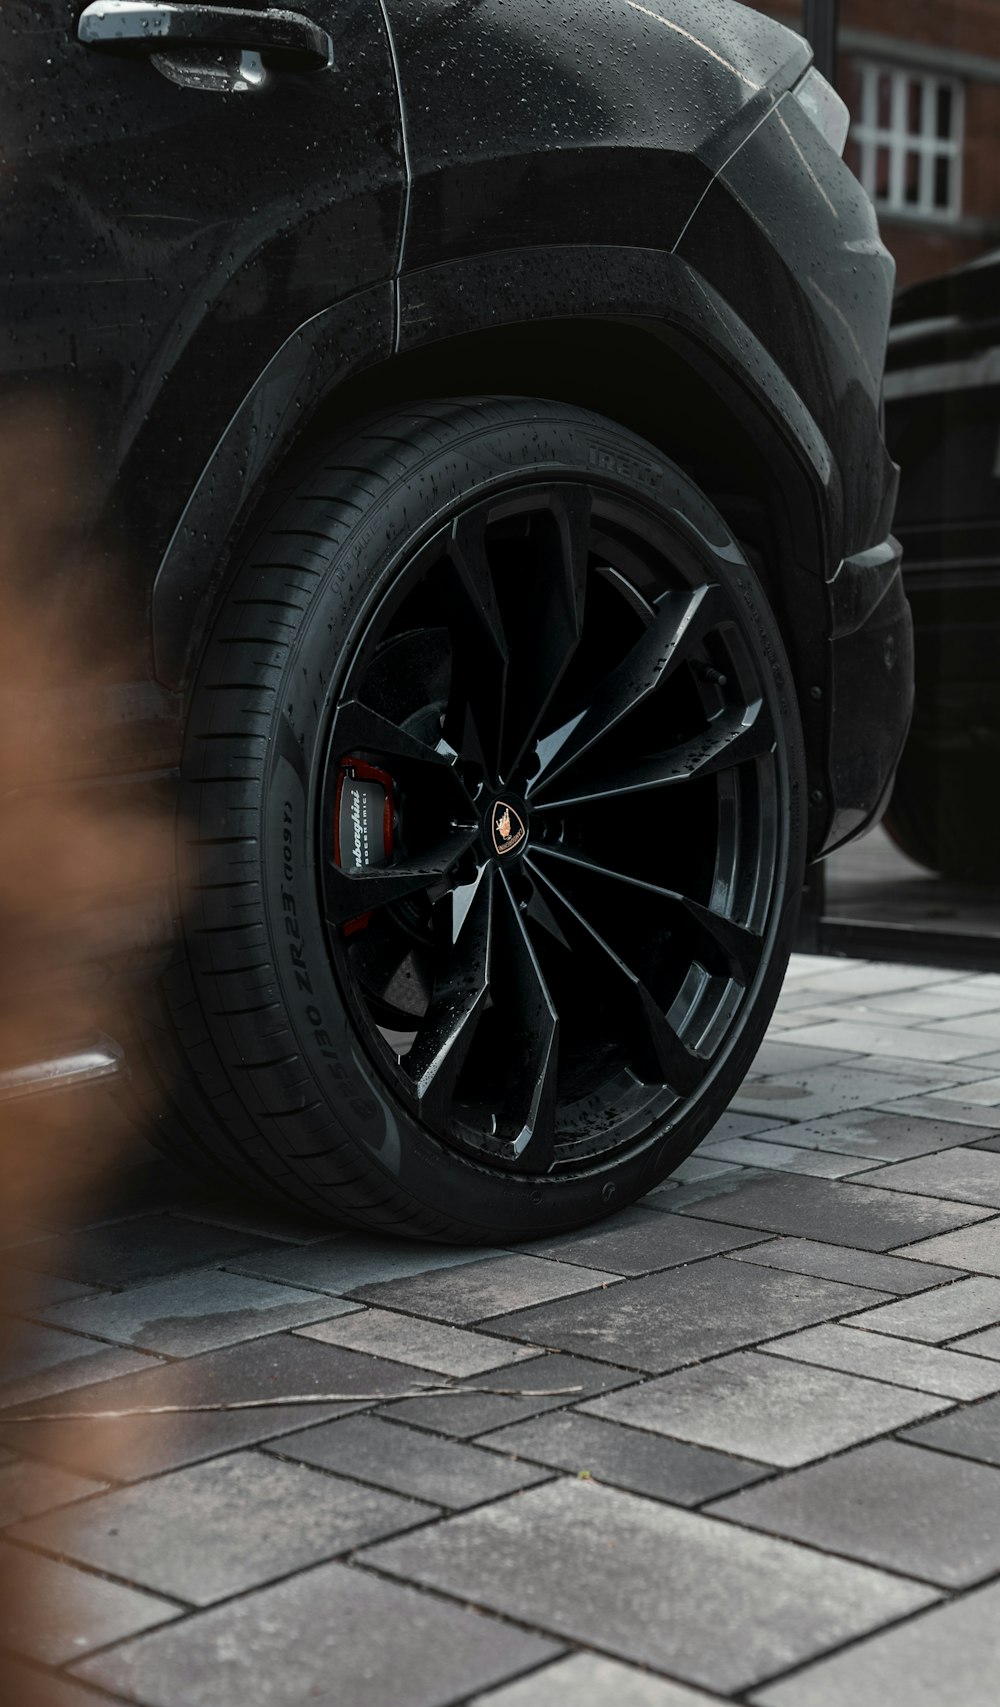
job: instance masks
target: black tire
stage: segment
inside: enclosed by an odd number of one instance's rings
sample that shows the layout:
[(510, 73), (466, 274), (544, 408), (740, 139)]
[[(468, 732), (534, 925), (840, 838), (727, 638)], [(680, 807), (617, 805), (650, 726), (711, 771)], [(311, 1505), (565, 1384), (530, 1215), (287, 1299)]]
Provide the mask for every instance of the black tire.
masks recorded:
[[(159, 1126), (164, 1146), (339, 1221), (444, 1241), (508, 1241), (580, 1225), (643, 1195), (692, 1150), (730, 1102), (757, 1050), (783, 981), (802, 881), (804, 769), (798, 709), (780, 634), (761, 584), (718, 513), (684, 473), (647, 443), (603, 418), (552, 402), (500, 398), (424, 403), (381, 416), (309, 455), (272, 505), (222, 598), (192, 693), (180, 796), (182, 943), (146, 1037), (166, 1099)], [(370, 865), (332, 848), (333, 823), (345, 801), (368, 822)], [(607, 842), (609, 866), (582, 867)], [(501, 728), (498, 683), (509, 688)]]

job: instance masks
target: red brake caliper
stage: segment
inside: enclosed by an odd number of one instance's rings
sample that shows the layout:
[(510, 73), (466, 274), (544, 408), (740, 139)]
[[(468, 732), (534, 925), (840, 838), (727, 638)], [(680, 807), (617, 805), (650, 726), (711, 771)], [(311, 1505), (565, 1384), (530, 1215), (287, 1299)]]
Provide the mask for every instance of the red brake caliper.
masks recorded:
[[(341, 761), (335, 802), (334, 853), (336, 863), (341, 869), (357, 871), (388, 865), (393, 851), (395, 802), (393, 780), (390, 773), (351, 756)], [(349, 935), (367, 927), (371, 916), (369, 912), (343, 924), (343, 935)]]

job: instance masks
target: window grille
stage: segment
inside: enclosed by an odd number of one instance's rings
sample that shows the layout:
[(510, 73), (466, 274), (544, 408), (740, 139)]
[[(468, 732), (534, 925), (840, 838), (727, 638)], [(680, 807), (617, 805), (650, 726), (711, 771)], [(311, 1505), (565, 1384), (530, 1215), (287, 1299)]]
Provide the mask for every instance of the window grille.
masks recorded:
[(865, 188), (880, 211), (946, 221), (957, 218), (961, 210), (961, 180), (964, 107), (962, 84), (955, 79), (863, 62), (861, 66), (861, 111), (851, 133), (858, 150), (858, 171)]

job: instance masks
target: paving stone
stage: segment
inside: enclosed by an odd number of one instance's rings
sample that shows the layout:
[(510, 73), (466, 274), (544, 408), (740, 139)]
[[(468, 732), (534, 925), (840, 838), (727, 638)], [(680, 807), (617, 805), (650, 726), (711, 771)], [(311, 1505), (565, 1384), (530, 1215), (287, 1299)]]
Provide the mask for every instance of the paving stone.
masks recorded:
[(83, 1335), (35, 1321), (23, 1323), (9, 1325), (9, 1341), (3, 1350), (3, 1380), (0, 1384), (0, 1403), (9, 1403), (9, 1389), (26, 1389), (37, 1383), (39, 1391), (43, 1391), (46, 1375), (56, 1377), (55, 1392), (64, 1374), (69, 1387), (75, 1385), (75, 1372), (93, 1358), (94, 1377), (84, 1373), (84, 1379), (101, 1379), (99, 1372), (109, 1361), (128, 1357), (134, 1370), (153, 1365), (157, 1360), (127, 1352), (123, 1354)]
[(598, 1484), (566, 1479), (442, 1522), (423, 1534), (378, 1545), (360, 1556), (384, 1572), (405, 1576), (633, 1662), (668, 1671), (681, 1680), (723, 1690), (737, 1691), (891, 1618), (926, 1604), (930, 1591), (877, 1572)]
[[(947, 1122), (974, 1125), (981, 1128), (985, 1125), (997, 1127), (997, 1118), (988, 1104), (961, 1101), (961, 1092), (965, 1089), (964, 1085), (955, 1088), (959, 1094), (954, 1096), (946, 1094), (947, 1087), (937, 1094), (926, 1093), (916, 1097), (906, 1097), (885, 1108), (885, 1112), (929, 1118), (938, 1118)], [(876, 1099), (880, 1109), (890, 1100), (880, 1097)]]
[(335, 1302), (316, 1294), (224, 1271), (198, 1269), (119, 1292), (50, 1308), (44, 1318), (52, 1324), (178, 1357), (244, 1341), (337, 1313), (351, 1313), (358, 1307), (346, 1301)]
[[(789, 990), (794, 990), (815, 977), (829, 977), (832, 969), (839, 977), (845, 973), (868, 968), (872, 963), (864, 959), (838, 956), (834, 959), (827, 955), (795, 952), (790, 956), (780, 1000), (788, 1000)], [(894, 966), (885, 970), (895, 970)]]
[(882, 1023), (873, 1015), (865, 1022), (835, 1020), (783, 1033), (783, 1044), (806, 1043), (833, 1051), (853, 1052), (877, 1057), (888, 1055), (898, 1059), (948, 1063), (976, 1053), (981, 1047), (974, 1036), (956, 1035), (944, 1029), (913, 1028)]
[[(91, 1218), (105, 1222), (145, 1214), (175, 1214), (198, 1221), (265, 1238), (294, 1243), (329, 1236), (329, 1227), (319, 1217), (267, 1200), (229, 1181), (222, 1186), (171, 1163), (165, 1156), (157, 1155), (147, 1147), (134, 1146), (134, 1164), (125, 1166), (124, 1140), (113, 1175), (99, 1179), (98, 1214)], [(67, 1225), (80, 1225), (79, 1202), (74, 1194), (67, 1198)]]
[(530, 1349), (519, 1350), (503, 1340), (375, 1307), (361, 1309), (345, 1320), (339, 1317), (301, 1330), (301, 1336), (373, 1354), (392, 1361), (449, 1376), (460, 1377), (486, 1372), (535, 1355)]
[(535, 1344), (600, 1359), (650, 1373), (658, 1373), (864, 1306), (865, 1302), (884, 1301), (886, 1296), (812, 1277), (760, 1268), (740, 1267), (720, 1256), (677, 1270), (622, 1282), (616, 1290), (535, 1307), (498, 1318), (492, 1325), (497, 1332)]
[[(967, 982), (960, 973), (936, 968), (868, 961), (843, 962), (838, 958), (832, 970), (828, 957), (823, 964), (812, 967), (804, 975), (810, 986), (831, 996), (862, 997), (914, 988), (932, 988), (961, 982), (964, 987)], [(801, 987), (801, 980), (794, 980)]]
[(829, 1323), (786, 1338), (768, 1342), (767, 1353), (870, 1377), (904, 1387), (967, 1401), (983, 1397), (1000, 1390), (1000, 1370), (984, 1360), (941, 1348), (868, 1333), (851, 1327)]
[[(142, 1226), (186, 1223), (199, 1231), (171, 1278), (116, 1282), (32, 1269), (52, 1232), (22, 1243), (20, 1312), (88, 1345), (86, 1371), (57, 1356), (28, 1379), (84, 1382), (45, 1406), (117, 1406), (132, 1389), (175, 1403), (183, 1370), (207, 1393), (322, 1391), (397, 1393), (459, 1372), (455, 1394), (49, 1428), (29, 1448), (61, 1468), (29, 1470), (0, 1446), (0, 1508), (25, 1536), (69, 1530), (120, 1496), (99, 1482), (155, 1473), (160, 1480), (124, 1491), (137, 1510), (121, 1556), (107, 1516), (98, 1571), (135, 1580), (149, 1602), (181, 1591), (145, 1578), (122, 1557), (170, 1526), (137, 1514), (174, 1481), (187, 1528), (183, 1565), (230, 1602), (125, 1640), (73, 1668), (88, 1684), (22, 1707), (75, 1707), (127, 1697), (142, 1707), (258, 1707), (405, 1707), (502, 1707), (630, 1705), (705, 1707), (732, 1691), (761, 1703), (881, 1644), (865, 1632), (905, 1616), (867, 1589), (845, 1597), (866, 1623), (820, 1639), (809, 1622), (829, 1617), (824, 1579), (790, 1604), (770, 1558), (767, 1594), (738, 1543), (789, 1549), (798, 1564), (854, 1568), (876, 1584), (927, 1592), (903, 1632), (928, 1624), (927, 1598), (996, 1575), (1000, 1465), (1000, 1161), (1000, 1048), (963, 1024), (966, 1013), (998, 1012), (1000, 987), (919, 970), (885, 968), (803, 960), (739, 1101), (680, 1169), (638, 1205), (590, 1229), (506, 1251), (456, 1250), (272, 1222), (193, 1188), (124, 1189), (73, 1242), (137, 1242)], [(410, 1534), (382, 1529), (348, 1570), (323, 1562), (340, 1546), (335, 1522), (303, 1563), (254, 1554), (261, 1526), (253, 1491), (217, 1524), (182, 1487), (193, 1463), (207, 1480), (235, 1457), (420, 1513)], [(471, 1563), (443, 1585), (416, 1571), (418, 1581), (581, 1643), (588, 1651), (565, 1659), (553, 1643), (482, 1678), (469, 1673), (484, 1625), (519, 1643), (533, 1639), (463, 1605), (463, 1641), (402, 1635), (393, 1614), (344, 1608), (336, 1648), (328, 1640), (330, 1589), (315, 1596), (310, 1616), (282, 1591), (321, 1579), (345, 1596), (361, 1582), (390, 1590), (378, 1554), (412, 1542)], [(186, 1299), (166, 1328), (252, 1340), (221, 1352), (225, 1340), (148, 1344), (182, 1366), (95, 1344), (103, 1338), (141, 1347), (158, 1293)], [(557, 1546), (555, 1519), (531, 1522), (532, 1502), (559, 1486), (611, 1504), (579, 1547), (582, 1519)], [(698, 1549), (672, 1529), (669, 1549), (683, 1592), (649, 1562), (669, 1550), (653, 1524), (622, 1523), (622, 1500), (697, 1526)], [(879, 1681), (879, 1707), (971, 1707), (937, 1682), (924, 1701), (905, 1669)], [(215, 1315), (201, 1286), (230, 1301), (252, 1289), (304, 1314), (259, 1327), (224, 1303)], [(778, 1283), (836, 1288), (833, 1307), (784, 1322)], [(524, 1525), (530, 1545), (450, 1542), (454, 1524), (475, 1518), (491, 1531)], [(272, 1531), (322, 1528), (316, 1511), (274, 1497)], [(865, 1053), (827, 1059), (818, 1040), (836, 1026), (863, 1030)], [(674, 1337), (699, 1364), (632, 1362), (632, 1336), (661, 1354)], [(958, 1064), (921, 1059), (934, 1035), (973, 1044)], [(689, 1644), (709, 1676), (650, 1653), (642, 1644)], [(831, 967), (875, 984), (852, 995), (823, 988)], [(600, 1562), (612, 1639), (593, 1630)], [(137, 1359), (135, 1376), (103, 1380), (103, 1356)], [(411, 1619), (452, 1612), (438, 1596), (418, 1592)], [(545, 1271), (573, 1278), (573, 1292), (530, 1292)], [(200, 1248), (222, 1234), (243, 1241), (241, 1250), (205, 1259)], [(580, 1386), (547, 1398), (473, 1389)], [(404, 1664), (383, 1665), (383, 1630), (402, 1645)], [(856, 1707), (853, 1684), (818, 1707)], [(950, 1397), (986, 1389), (997, 1395), (954, 1408)], [(729, 1591), (716, 1590), (716, 1556), (727, 1559)], [(240, 1570), (270, 1587), (241, 1594)], [(780, 1707), (812, 1707), (811, 1696), (782, 1695)], [(29, 1492), (32, 1474), (50, 1478), (47, 1497)], [(566, 1335), (540, 1331), (548, 1316), (565, 1321)], [(711, 1606), (687, 1614), (709, 1580)], [(525, 1595), (524, 1613), (501, 1603), (505, 1593)], [(117, 1681), (97, 1671), (112, 1662), (128, 1668)], [(642, 1323), (616, 1321), (629, 1299)], [(24, 1439), (0, 1418), (5, 1444)], [(222, 1532), (199, 1561), (202, 1535)], [(803, 1640), (792, 1658), (772, 1647)], [(593, 1343), (606, 1316), (607, 1350)]]
[(902, 1435), (903, 1439), (948, 1453), (1000, 1466), (1000, 1398), (995, 1397), (953, 1412), (949, 1415), (908, 1429)]
[[(116, 1165), (112, 1171), (104, 1170), (96, 1181), (83, 1180), (77, 1168), (65, 1188), (59, 1179), (53, 1181), (51, 1195), (47, 1194), (45, 1207), (53, 1227), (65, 1229), (132, 1218), (143, 1214), (185, 1213), (192, 1201), (205, 1203), (218, 1193), (219, 1188), (213, 1188), (143, 1144), (128, 1141), (134, 1137), (126, 1123), (114, 1153)], [(230, 1201), (243, 1195), (239, 1187), (230, 1187)]]
[(993, 1074), (988, 1077), (979, 1077), (971, 1083), (966, 1076), (952, 1087), (942, 1090), (941, 1101), (961, 1101), (964, 1105), (981, 1106), (981, 1118), (985, 1118), (986, 1112), (995, 1110), (1000, 1101), (1000, 1075)]
[(902, 992), (880, 995), (877, 1000), (878, 1007), (886, 1011), (940, 1023), (947, 1018), (960, 1018), (965, 1015), (988, 1011), (997, 1007), (997, 993), (964, 989), (957, 984), (926, 989), (917, 988)]
[[(578, 1403), (581, 1399), (634, 1382), (635, 1372), (588, 1360), (554, 1354), (524, 1365), (511, 1365), (465, 1385), (483, 1385), (491, 1391), (474, 1391), (400, 1401), (382, 1408), (383, 1414), (394, 1420), (409, 1422), (462, 1440), (533, 1416)], [(521, 1388), (537, 1395), (550, 1389), (574, 1389), (552, 1397), (516, 1396)]]
[(179, 1707), (178, 1684), (182, 1680), (183, 1707), (295, 1707), (415, 1707), (443, 1707), (557, 1657), (559, 1645), (536, 1635), (341, 1564), (326, 1564), (193, 1617), (167, 1632), (124, 1644), (75, 1668), (83, 1678), (155, 1707)]
[(957, 1088), (982, 1078), (982, 1070), (967, 1058), (945, 1062), (927, 1061), (914, 1057), (900, 1057), (882, 1053), (857, 1061), (858, 1071), (873, 1072), (906, 1082), (911, 1086), (918, 1084), (928, 1091), (940, 1091), (942, 1096), (956, 1094)]
[(882, 1167), (869, 1174), (866, 1183), (882, 1188), (912, 1192), (1000, 1209), (1000, 1155), (956, 1147), (937, 1154)]
[(952, 1342), (951, 1349), (965, 1352), (980, 1357), (1000, 1359), (1000, 1326), (995, 1326), (980, 1332), (974, 1333)]
[(891, 1293), (922, 1293), (954, 1277), (954, 1270), (935, 1266), (795, 1237), (772, 1239), (754, 1246), (729, 1253), (732, 1259), (807, 1274)]
[(103, 1180), (100, 1199), (101, 1221), (148, 1213), (168, 1213), (252, 1235), (255, 1243), (261, 1238), (297, 1244), (330, 1237), (330, 1225), (319, 1216), (261, 1196), (230, 1181), (220, 1185), (172, 1163), (144, 1147), (141, 1163), (125, 1172), (120, 1167), (113, 1178)]
[(784, 1006), (806, 998), (813, 999), (811, 992), (811, 978), (829, 973), (832, 964), (839, 970), (863, 965), (868, 963), (856, 960), (842, 960), (839, 956), (834, 963), (829, 956), (798, 954), (793, 954), (790, 959), (785, 978), (778, 1000), (780, 1005)]
[(385, 1307), (452, 1323), (464, 1324), (494, 1317), (523, 1307), (620, 1282), (617, 1274), (525, 1255), (516, 1254), (492, 1258), (458, 1272), (439, 1271), (352, 1289), (354, 1297)]
[(82, 1229), (70, 1235), (44, 1239), (24, 1248), (22, 1264), (80, 1282), (121, 1288), (164, 1273), (226, 1261), (244, 1252), (265, 1247), (266, 1240), (176, 1216), (151, 1214)]
[(57, 1467), (47, 1466), (28, 1459), (15, 1459), (0, 1466), (0, 1528), (5, 1528), (16, 1522), (103, 1490), (106, 1484), (96, 1480), (76, 1476)]
[(716, 1502), (709, 1509), (738, 1523), (924, 1579), (942, 1587), (964, 1588), (1000, 1571), (1000, 1470), (886, 1439)]
[(816, 1046), (805, 1040), (790, 1041), (786, 1032), (779, 1040), (766, 1038), (753, 1062), (753, 1072), (768, 1076), (782, 1076), (789, 1073), (802, 1073), (811, 1069), (834, 1065), (849, 1059), (854, 1059), (866, 1052)]
[[(654, 1188), (654, 1192), (679, 1185), (715, 1178), (733, 1170), (732, 1165), (699, 1156), (695, 1154), (688, 1157), (675, 1168), (667, 1180), (662, 1182), (660, 1186)], [(768, 1123), (754, 1121), (755, 1125)], [(737, 1119), (752, 1118), (736, 1116)]]
[(1000, 1276), (1000, 1218), (993, 1218), (979, 1226), (971, 1226), (939, 1236), (926, 1238), (903, 1247), (894, 1253), (923, 1262), (925, 1261), (987, 1275)]
[(242, 1273), (336, 1295), (359, 1286), (467, 1264), (481, 1263), (484, 1259), (483, 1247), (447, 1247), (375, 1235), (343, 1234), (294, 1249), (275, 1249), (228, 1264)]
[(576, 1411), (555, 1412), (481, 1437), (480, 1445), (553, 1467), (591, 1476), (596, 1480), (640, 1494), (690, 1507), (757, 1480), (768, 1472), (761, 1465), (630, 1428)]
[(700, 1201), (705, 1196), (713, 1196), (719, 1191), (736, 1189), (748, 1179), (762, 1175), (762, 1171), (744, 1168), (734, 1164), (706, 1160), (701, 1166), (703, 1172), (686, 1180), (680, 1177), (680, 1170), (653, 1188), (642, 1200), (641, 1205), (644, 1209), (672, 1213), (688, 1201)]
[[(821, 992), (804, 987), (797, 992), (796, 1006), (790, 1009), (784, 1006), (778, 1011), (782, 1022), (779, 1039), (783, 1040), (788, 1031), (832, 1020), (858, 1017), (867, 1018), (872, 1011), (871, 1004), (841, 1000), (825, 1001)], [(861, 1061), (865, 1058), (855, 1052), (848, 1052), (848, 1058)]]
[(875, 1636), (751, 1697), (756, 1707), (867, 1707), (882, 1707), (898, 1703), (907, 1707), (995, 1707), (1000, 1656), (1000, 1585), (992, 1585)]
[(919, 1071), (919, 1063), (913, 1062), (909, 1081), (886, 1072), (864, 1069), (855, 1065), (818, 1069), (801, 1077), (801, 1084), (790, 1079), (754, 1081), (744, 1085), (732, 1105), (736, 1111), (752, 1114), (770, 1115), (775, 1119), (808, 1120), (847, 1110), (873, 1107), (912, 1097), (917, 1090), (926, 1093), (928, 1085), (940, 1087), (955, 1082), (939, 1069), (928, 1079)]
[[(717, 1137), (721, 1138), (749, 1136), (769, 1124), (762, 1117), (746, 1115), (727, 1110), (709, 1131), (708, 1138)], [(687, 1162), (695, 1160), (698, 1154), (697, 1150), (692, 1157), (687, 1158)], [(680, 1171), (675, 1169), (674, 1178)], [(682, 1169), (688, 1163), (681, 1163)]]
[(843, 1113), (776, 1128), (765, 1129), (758, 1137), (770, 1143), (788, 1143), (838, 1154), (891, 1162), (928, 1154), (953, 1146), (971, 1144), (978, 1136), (987, 1137), (989, 1130), (986, 1126), (971, 1130), (967, 1124), (917, 1116), (862, 1112), (853, 1114)]
[[(957, 1227), (964, 1228), (989, 1216), (986, 1209), (861, 1185), (791, 1176), (781, 1179), (754, 1180), (735, 1191), (708, 1198), (681, 1212), (704, 1218), (883, 1252), (908, 1240), (925, 1239)], [(929, 1251), (929, 1261), (938, 1260)]]
[[(900, 1300), (863, 1312), (851, 1320), (854, 1327), (934, 1344), (955, 1340), (958, 1336), (1000, 1321), (1000, 1280), (975, 1276), (958, 1280), (917, 1297)], [(941, 1278), (949, 1277), (951, 1270), (940, 1270)]]
[(707, 1153), (738, 1164), (777, 1171), (799, 1173), (816, 1177), (837, 1178), (856, 1173), (865, 1166), (878, 1167), (875, 1159), (863, 1164), (858, 1157), (832, 1153), (818, 1148), (797, 1147), (790, 1141), (797, 1128), (788, 1129), (789, 1142), (771, 1142), (758, 1138), (729, 1140), (717, 1142), (707, 1141)]
[(437, 1516), (437, 1508), (250, 1450), (201, 1464), (29, 1520), (12, 1531), (12, 1538), (125, 1578), (148, 1589), (203, 1606)]
[[(433, 1379), (378, 1359), (286, 1335), (275, 1335), (94, 1386), (46, 1402), (45, 1411), (121, 1409), (172, 1404), (224, 1404), (254, 1399), (333, 1392), (396, 1393)], [(94, 1421), (49, 1422), (32, 1428), (31, 1452), (98, 1479), (129, 1481), (188, 1464), (268, 1438), (342, 1415), (357, 1407), (347, 1400), (305, 1407), (298, 1405)], [(0, 1436), (9, 1445), (23, 1441), (23, 1430), (4, 1421), (0, 1412)]]
[(159, 1360), (138, 1351), (111, 1348), (97, 1341), (45, 1325), (34, 1323), (28, 1325), (19, 1324), (5, 1353), (3, 1364), (4, 1379), (0, 1384), (0, 1406), (30, 1402), (98, 1381), (141, 1370), (160, 1368)]
[(22, 1664), (8, 1656), (0, 1656), (0, 1699), (16, 1707), (116, 1707), (112, 1698), (103, 1692), (96, 1692), (50, 1671), (44, 1671)]
[(475, 1697), (468, 1707), (609, 1707), (613, 1703), (615, 1707), (710, 1707), (710, 1703), (720, 1699), (594, 1654), (577, 1653), (514, 1683)]
[(977, 973), (975, 974), (963, 974), (953, 987), (962, 990), (972, 990), (986, 992), (992, 995), (995, 1002), (1000, 991), (1000, 974), (994, 973)]
[(290, 1208), (286, 1209), (252, 1194), (244, 1197), (228, 1188), (222, 1193), (206, 1190), (205, 1181), (191, 1174), (187, 1182), (188, 1189), (179, 1212), (215, 1227), (219, 1226), (284, 1244), (303, 1245), (329, 1237), (329, 1223), (322, 1218)]
[(741, 1352), (582, 1404), (585, 1412), (773, 1465), (794, 1467), (866, 1440), (947, 1408), (947, 1401), (844, 1373), (751, 1352)]
[[(19, 1216), (7, 1222), (0, 1240), (0, 1250), (15, 1254), (11, 1260), (19, 1262), (28, 1246), (51, 1236), (57, 1225), (53, 1219), (48, 1220), (43, 1223), (39, 1220), (32, 1221)], [(51, 1215), (50, 1207), (46, 1204), (46, 1213)]]
[(981, 1038), (1000, 1046), (1000, 1006), (995, 999), (990, 1007), (984, 1007), (977, 1013), (968, 1013), (939, 1018), (933, 1015), (937, 1029), (951, 1033), (957, 1033), (969, 1039)]
[(661, 1212), (634, 1207), (589, 1231), (565, 1235), (546, 1241), (533, 1242), (528, 1248), (532, 1254), (570, 1263), (578, 1262), (623, 1276), (636, 1276), (677, 1266), (757, 1241), (760, 1236), (730, 1228), (702, 1228), (688, 1232), (693, 1224), (676, 1219), (665, 1220)]
[(179, 1609), (164, 1600), (0, 1541), (0, 1646), (49, 1664), (60, 1665), (93, 1650), (176, 1617)]
[(21, 1316), (32, 1316), (60, 1303), (103, 1295), (98, 1288), (38, 1272), (27, 1270), (5, 1268), (4, 1281), (4, 1305), (9, 1314)]
[(979, 991), (990, 994), (995, 1002), (1000, 991), (1000, 974), (993, 973), (962, 974), (953, 987), (957, 989)]
[(500, 1497), (547, 1478), (544, 1470), (512, 1462), (475, 1446), (444, 1439), (370, 1415), (357, 1415), (284, 1437), (267, 1449), (276, 1454), (451, 1509), (462, 1509)]
[(643, 1201), (643, 1206), (660, 1213), (677, 1214), (692, 1205), (705, 1201), (713, 1201), (744, 1189), (746, 1185), (756, 1180), (768, 1180), (774, 1176), (766, 1170), (720, 1163), (718, 1167), (726, 1169), (726, 1177), (718, 1177), (680, 1186), (671, 1192), (668, 1181), (651, 1191)]

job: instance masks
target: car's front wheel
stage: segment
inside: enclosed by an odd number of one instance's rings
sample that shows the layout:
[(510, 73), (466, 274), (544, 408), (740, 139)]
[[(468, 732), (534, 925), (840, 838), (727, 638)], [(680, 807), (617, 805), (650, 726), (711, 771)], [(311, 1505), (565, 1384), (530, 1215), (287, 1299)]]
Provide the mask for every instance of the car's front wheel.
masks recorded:
[(759, 580), (719, 514), (678, 466), (612, 422), (554, 402), (502, 398), (425, 403), (379, 417), (311, 454), (263, 524), (222, 599), (193, 693), (182, 777), (182, 949), (163, 986), (163, 1019), (148, 1029), (169, 1094), (168, 1141), (331, 1217), (437, 1239), (507, 1240), (574, 1226), (637, 1198), (668, 1174), (721, 1115), (754, 1057), (782, 982), (802, 875), (803, 762), (797, 705), (779, 631)]

